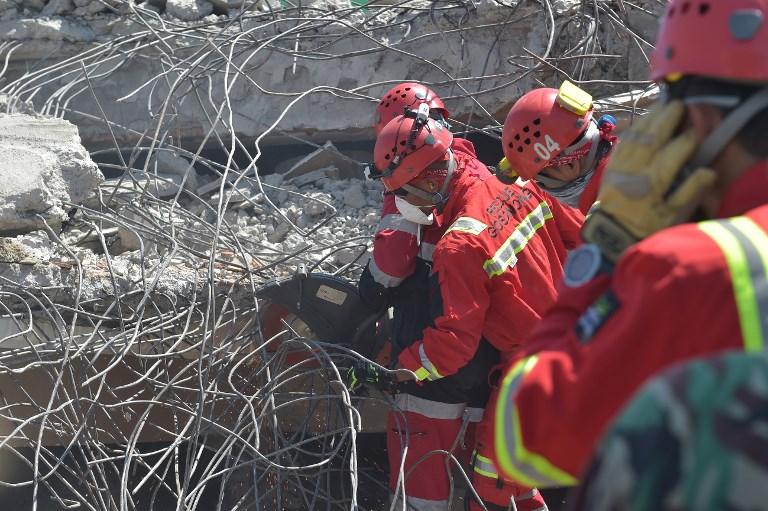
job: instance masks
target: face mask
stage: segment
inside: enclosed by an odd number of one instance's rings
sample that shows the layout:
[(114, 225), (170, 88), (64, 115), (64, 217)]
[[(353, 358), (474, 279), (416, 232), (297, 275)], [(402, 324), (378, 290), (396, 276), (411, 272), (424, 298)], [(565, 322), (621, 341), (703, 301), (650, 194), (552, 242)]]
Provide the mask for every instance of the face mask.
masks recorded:
[(434, 216), (432, 213), (428, 214), (424, 213), (419, 207), (411, 204), (407, 201), (399, 196), (395, 196), (395, 204), (398, 210), (402, 215), (406, 219), (417, 224), (424, 225), (431, 225), (434, 221)]
[[(589, 183), (594, 172), (591, 171), (586, 174), (572, 181), (566, 183), (559, 187), (553, 188), (542, 188), (548, 193), (562, 203), (575, 208), (578, 208), (580, 197), (583, 192)], [(548, 180), (553, 182), (557, 180), (549, 178)]]

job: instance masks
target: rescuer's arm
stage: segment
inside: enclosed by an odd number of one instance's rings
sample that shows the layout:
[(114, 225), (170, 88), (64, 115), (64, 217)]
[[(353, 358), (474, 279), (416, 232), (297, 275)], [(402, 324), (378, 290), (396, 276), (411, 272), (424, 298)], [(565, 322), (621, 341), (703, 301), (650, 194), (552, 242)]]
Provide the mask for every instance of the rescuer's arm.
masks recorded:
[(399, 357), (399, 366), (414, 371), (420, 380), (434, 380), (453, 374), (469, 362), (476, 352), (482, 333), (486, 312), (490, 302), (487, 286), (488, 278), (482, 267), (483, 259), (467, 247), (457, 247), (446, 249), (441, 247), (436, 251), (431, 282), (431, 299), (438, 310), (433, 327), (425, 329), (421, 340), (404, 350)]
[(417, 234), (420, 226), (403, 218), (395, 206), (393, 194), (385, 194), (382, 210), (382, 217), (376, 230), (371, 257), (359, 282), (359, 289), (361, 297), (372, 309), (379, 310), (390, 304), (392, 290), (396, 288), (408, 277), (414, 272), (419, 248)]
[[(679, 254), (692, 250), (696, 255), (718, 250), (694, 226), (688, 225), (651, 237), (629, 249), (612, 272), (601, 272), (584, 283), (564, 287), (555, 305), (544, 318), (518, 356), (506, 368), (496, 412), (496, 454), (499, 465), (508, 476), (528, 485), (548, 486), (574, 484), (606, 424), (644, 381), (658, 371), (680, 360), (740, 346), (741, 340), (727, 266), (692, 258), (683, 262)], [(545, 472), (531, 477), (525, 476), (531, 469)], [(719, 318), (715, 321), (701, 321), (700, 318)]]

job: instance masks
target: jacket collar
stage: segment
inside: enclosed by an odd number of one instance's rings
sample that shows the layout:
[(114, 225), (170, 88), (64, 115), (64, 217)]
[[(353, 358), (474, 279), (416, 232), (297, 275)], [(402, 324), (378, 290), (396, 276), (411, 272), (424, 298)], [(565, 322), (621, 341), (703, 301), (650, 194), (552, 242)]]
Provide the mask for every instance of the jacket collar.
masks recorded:
[(768, 159), (757, 164), (745, 172), (736, 180), (731, 185), (725, 194), (719, 208), (718, 217), (723, 218), (740, 215), (750, 210), (762, 205), (768, 204)]

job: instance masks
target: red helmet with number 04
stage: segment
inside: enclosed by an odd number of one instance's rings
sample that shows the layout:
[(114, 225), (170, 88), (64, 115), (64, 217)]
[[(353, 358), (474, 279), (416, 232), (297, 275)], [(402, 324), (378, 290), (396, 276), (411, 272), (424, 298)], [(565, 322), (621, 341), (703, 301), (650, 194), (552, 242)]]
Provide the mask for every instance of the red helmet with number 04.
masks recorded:
[(431, 117), (443, 120), (449, 118), (449, 113), (443, 102), (433, 90), (421, 84), (412, 82), (407, 82), (395, 86), (382, 96), (375, 113), (375, 132), (377, 136), (389, 122), (396, 117), (403, 114), (406, 108), (410, 110), (417, 110), (421, 104), (425, 104), (429, 107)]
[(560, 89), (542, 88), (528, 92), (515, 103), (507, 115), (503, 128), (502, 137), (503, 152), (509, 164), (511, 172), (525, 179), (532, 179), (564, 150), (576, 142), (586, 132), (593, 114), (592, 96), (566, 80)]
[(415, 117), (407, 117), (401, 115), (390, 121), (378, 135), (374, 149), (374, 163), (386, 189), (392, 191), (415, 179), (431, 164), (445, 157), (453, 141), (453, 136), (449, 129), (439, 122), (431, 118), (421, 120)]
[(658, 33), (657, 40), (650, 62), (650, 78), (655, 81), (667, 80), (676, 81), (680, 76), (691, 75), (727, 80), (763, 83), (768, 82), (768, 0), (714, 0), (706, 1), (670, 0), (667, 5)]

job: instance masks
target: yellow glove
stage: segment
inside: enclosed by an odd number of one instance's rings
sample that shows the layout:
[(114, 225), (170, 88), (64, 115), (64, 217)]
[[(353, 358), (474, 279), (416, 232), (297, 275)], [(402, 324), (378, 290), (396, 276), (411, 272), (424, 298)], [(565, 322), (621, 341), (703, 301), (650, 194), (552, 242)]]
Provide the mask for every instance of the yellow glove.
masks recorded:
[[(684, 165), (698, 145), (694, 133), (690, 131), (672, 138), (686, 111), (681, 101), (675, 101), (665, 105), (660, 105), (642, 119), (623, 136), (606, 169), (598, 196), (598, 200), (583, 228), (583, 236), (586, 241), (597, 245), (608, 260), (615, 262), (628, 246), (664, 228), (687, 220), (699, 202), (702, 192), (714, 182), (715, 174), (711, 169), (700, 168), (678, 178)], [(670, 188), (674, 181), (676, 188), (669, 193)]]

